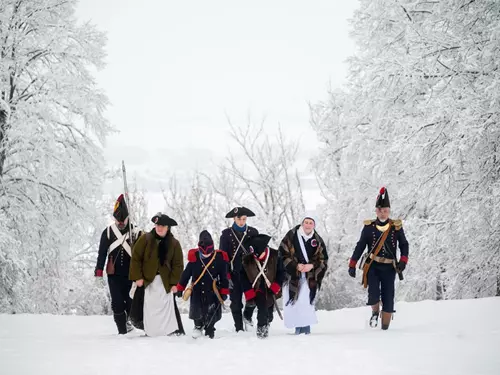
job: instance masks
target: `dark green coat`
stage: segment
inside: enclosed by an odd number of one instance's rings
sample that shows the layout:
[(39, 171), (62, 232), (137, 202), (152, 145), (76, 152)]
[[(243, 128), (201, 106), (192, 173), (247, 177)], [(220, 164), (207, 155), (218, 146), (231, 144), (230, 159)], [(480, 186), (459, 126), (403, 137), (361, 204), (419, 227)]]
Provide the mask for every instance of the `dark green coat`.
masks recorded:
[(159, 246), (159, 241), (155, 236), (155, 228), (151, 232), (143, 234), (136, 242), (132, 250), (132, 257), (130, 267), (129, 279), (135, 281), (140, 279), (144, 279), (144, 287), (148, 286), (154, 280), (158, 271), (168, 294), (172, 286), (177, 285), (184, 268), (183, 254), (180, 244), (169, 231), (168, 235), (168, 248), (165, 265), (160, 265), (158, 252)]

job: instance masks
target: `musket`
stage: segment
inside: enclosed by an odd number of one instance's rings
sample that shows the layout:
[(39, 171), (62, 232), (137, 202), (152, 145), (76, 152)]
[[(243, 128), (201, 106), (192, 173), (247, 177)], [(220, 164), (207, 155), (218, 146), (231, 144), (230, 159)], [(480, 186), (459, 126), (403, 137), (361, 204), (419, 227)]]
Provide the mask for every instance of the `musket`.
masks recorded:
[(275, 308), (281, 320), (283, 320), (283, 317), (281, 312), (279, 308), (277, 302), (276, 297), (277, 296), (273, 295), (273, 299)]
[(124, 161), (122, 159), (122, 169), (123, 175), (125, 203), (126, 203), (129, 215), (128, 225), (129, 227), (129, 234), (131, 246), (133, 246), (134, 242), (132, 229), (131, 224), (132, 213), (129, 198), (127, 181), (126, 176), (126, 170)]

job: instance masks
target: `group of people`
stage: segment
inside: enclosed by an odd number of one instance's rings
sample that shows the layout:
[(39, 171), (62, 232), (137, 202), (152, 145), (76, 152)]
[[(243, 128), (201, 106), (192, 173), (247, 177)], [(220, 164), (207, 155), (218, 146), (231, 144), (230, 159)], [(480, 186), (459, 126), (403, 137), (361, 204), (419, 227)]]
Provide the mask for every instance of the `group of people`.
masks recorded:
[[(317, 323), (315, 302), (328, 266), (328, 252), (324, 241), (315, 229), (316, 223), (313, 217), (307, 216), (297, 225), (288, 231), (277, 249), (269, 247), (270, 236), (247, 224), (247, 219), (256, 215), (247, 207), (236, 207), (224, 216), (233, 220), (232, 225), (222, 231), (217, 249), (211, 234), (206, 229), (200, 233), (197, 246), (187, 252), (187, 263), (184, 268), (184, 255), (179, 242), (171, 232), (178, 223), (164, 213), (158, 213), (152, 219), (155, 228), (146, 233), (130, 223), (124, 196), (120, 194), (113, 210), (114, 222), (102, 232), (95, 277), (103, 277), (105, 269), (108, 279), (113, 315), (119, 334), (130, 332), (137, 323), (130, 319), (133, 297), (140, 291), (144, 299), (140, 307), (141, 318), (140, 327), (149, 336), (185, 334), (175, 297), (189, 300), (189, 318), (194, 321), (193, 338), (203, 336), (215, 338), (215, 325), (222, 317), (222, 310), (228, 298), (236, 332), (253, 330), (253, 314), (257, 310), (256, 335), (260, 338), (266, 338), (275, 312), (284, 320), (285, 327), (295, 330), (295, 334), (311, 334), (311, 325)], [(408, 260), (408, 245), (400, 220), (390, 220), (390, 204), (387, 189), (381, 188), (376, 201), (376, 219), (367, 220), (349, 263), (348, 272), (351, 277), (356, 277), (356, 266), (363, 270), (362, 284), (368, 288), (368, 303), (372, 308), (370, 325), (377, 328), (379, 316), (382, 316), (382, 329), (388, 329), (394, 308), (394, 286), (396, 273), (401, 276)], [(283, 312), (279, 309), (277, 302), (282, 298)], [(399, 262), (396, 255), (398, 245), (400, 250)]]

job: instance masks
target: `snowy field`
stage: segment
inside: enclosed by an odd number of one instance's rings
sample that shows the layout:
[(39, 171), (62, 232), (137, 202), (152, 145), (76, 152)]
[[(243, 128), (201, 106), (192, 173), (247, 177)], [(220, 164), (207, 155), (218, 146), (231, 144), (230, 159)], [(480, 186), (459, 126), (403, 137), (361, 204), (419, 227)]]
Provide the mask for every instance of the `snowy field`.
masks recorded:
[[(188, 336), (152, 338), (142, 336), (143, 331), (136, 331), (126, 336), (117, 337), (112, 316), (80, 317), (76, 316), (24, 315), (0, 315), (0, 374), (5, 375), (69, 375), (86, 374), (90, 375), (141, 374), (145, 375), (176, 374), (273, 374), (326, 374), (367, 374), (372, 375), (379, 374), (500, 375), (500, 297), (487, 299), (435, 302), (397, 303), (397, 313), (389, 331), (369, 328), (366, 323), (370, 314), (367, 307), (329, 312), (319, 311), (320, 324), (314, 327), (311, 336), (294, 336), (285, 328), (277, 315), (271, 327), (270, 336), (267, 340), (259, 340), (251, 333), (237, 334), (232, 331), (232, 320), (228, 313), (217, 326), (217, 340), (205, 338), (195, 340)], [(186, 331), (191, 332), (192, 322), (183, 315)]]

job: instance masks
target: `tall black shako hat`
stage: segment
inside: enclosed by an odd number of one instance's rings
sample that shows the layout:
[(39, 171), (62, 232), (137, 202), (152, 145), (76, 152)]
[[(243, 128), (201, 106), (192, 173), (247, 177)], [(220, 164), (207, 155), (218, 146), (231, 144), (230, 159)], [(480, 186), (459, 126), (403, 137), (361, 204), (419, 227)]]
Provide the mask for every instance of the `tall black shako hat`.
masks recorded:
[(244, 242), (245, 247), (246, 247), (250, 250), (250, 246), (256, 254), (260, 255), (268, 246), (268, 244), (271, 239), (272, 238), (268, 235), (264, 234), (260, 234), (252, 236), (246, 238)]
[(382, 187), (379, 192), (376, 202), (376, 208), (383, 208), (387, 207), (390, 208), (390, 202), (388, 192), (386, 188), (384, 187)]
[(172, 227), (172, 226), (176, 226), (178, 225), (176, 221), (167, 215), (160, 212), (158, 212), (151, 220), (153, 223), (158, 225)]
[(231, 211), (227, 213), (225, 217), (228, 218), (241, 217), (243, 216), (252, 217), (256, 215), (249, 209), (245, 207), (236, 207), (231, 210)]
[(129, 215), (128, 209), (123, 194), (121, 194), (116, 201), (114, 207), (113, 212), (113, 216), (118, 222), (122, 222), (123, 223)]

